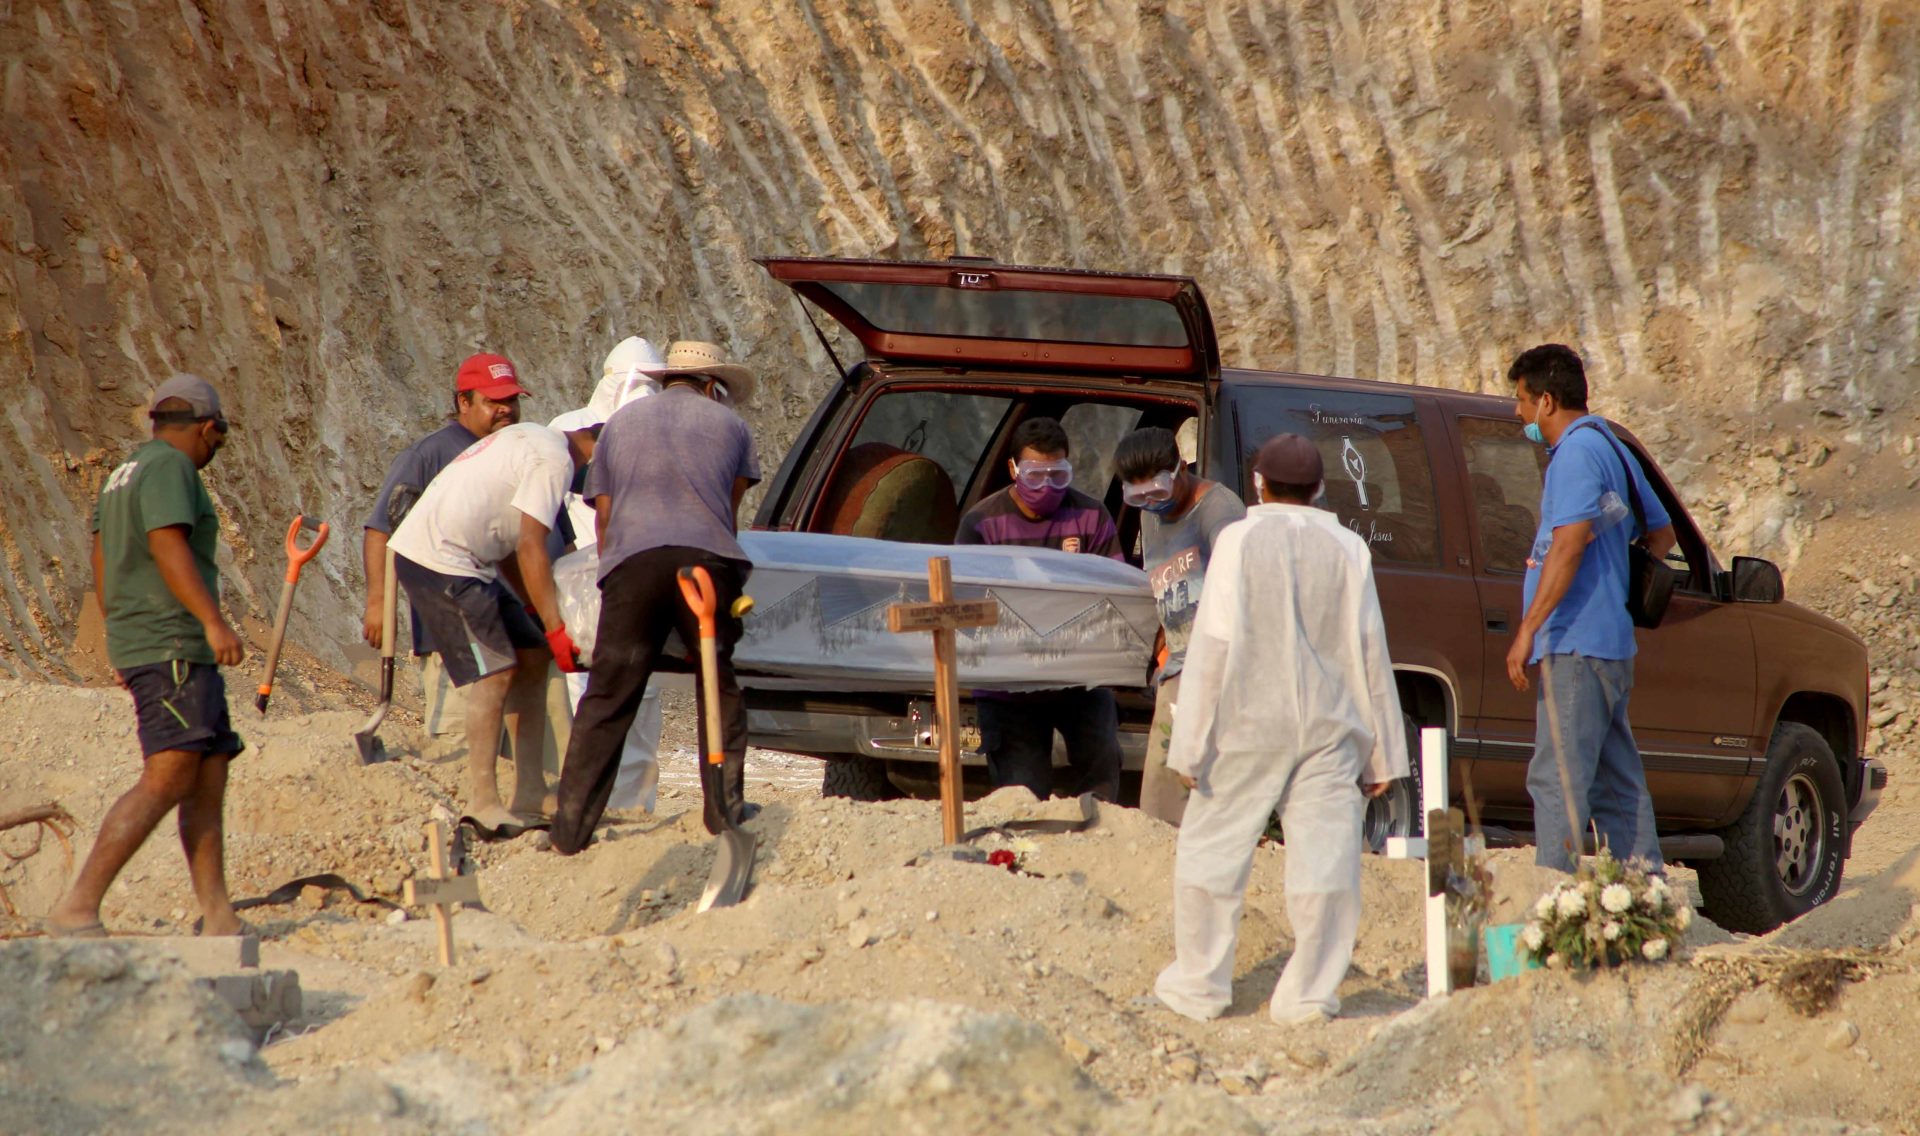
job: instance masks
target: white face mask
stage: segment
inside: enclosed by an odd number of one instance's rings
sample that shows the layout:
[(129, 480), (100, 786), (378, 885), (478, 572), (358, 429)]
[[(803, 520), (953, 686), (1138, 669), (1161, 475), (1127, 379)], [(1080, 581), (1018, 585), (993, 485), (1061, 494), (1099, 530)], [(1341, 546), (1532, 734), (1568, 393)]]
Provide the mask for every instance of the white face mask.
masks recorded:
[(1255, 471), (1253, 475), (1256, 502), (1265, 502), (1265, 483), (1264, 478), (1259, 472)]

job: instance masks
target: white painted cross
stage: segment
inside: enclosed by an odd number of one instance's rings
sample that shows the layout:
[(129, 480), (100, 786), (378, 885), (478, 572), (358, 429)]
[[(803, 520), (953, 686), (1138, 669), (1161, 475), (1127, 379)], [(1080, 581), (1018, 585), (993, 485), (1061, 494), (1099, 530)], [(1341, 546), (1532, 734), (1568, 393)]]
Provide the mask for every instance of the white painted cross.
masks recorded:
[[(1425, 927), (1425, 948), (1429, 997), (1449, 994), (1452, 988), (1449, 961), (1450, 936), (1444, 888), (1436, 889), (1429, 882), (1426, 887)], [(1445, 729), (1428, 727), (1421, 731), (1421, 815), (1427, 820), (1422, 830), (1431, 833), (1435, 811), (1445, 812), (1449, 802), (1447, 736)], [(1429, 853), (1429, 839), (1417, 837), (1389, 837), (1385, 854), (1390, 858), (1427, 860)]]

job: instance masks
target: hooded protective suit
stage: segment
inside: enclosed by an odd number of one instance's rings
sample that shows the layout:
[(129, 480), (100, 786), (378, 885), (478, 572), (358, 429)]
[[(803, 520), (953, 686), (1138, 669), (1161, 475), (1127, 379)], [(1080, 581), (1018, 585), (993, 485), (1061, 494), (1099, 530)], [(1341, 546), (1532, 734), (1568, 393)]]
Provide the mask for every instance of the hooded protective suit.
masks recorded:
[[(627, 403), (658, 392), (661, 387), (651, 373), (665, 366), (664, 359), (646, 339), (628, 336), (611, 351), (603, 364), (603, 375), (586, 407), (558, 415), (549, 425), (556, 430), (576, 430), (603, 423)], [(657, 803), (658, 745), (664, 722), (659, 691), (649, 686), (625, 743), (607, 808), (618, 810), (642, 809), (651, 812)], [(597, 520), (593, 509), (577, 493), (568, 492), (566, 502), (576, 535), (576, 547), (583, 548), (597, 544)], [(587, 673), (566, 675), (570, 703), (576, 711), (587, 687)]]
[(1229, 1006), (1238, 927), (1256, 843), (1278, 807), (1286, 839), (1286, 897), (1296, 945), (1272, 995), (1271, 1014), (1282, 1023), (1332, 1016), (1339, 1011), (1338, 986), (1348, 969), (1360, 915), (1363, 783), (1376, 784), (1407, 775), (1409, 758), (1367, 544), (1326, 511), (1305, 506), (1263, 503), (1222, 532), (1212, 557), (1185, 665), (1167, 767), (1196, 780), (1179, 835), (1175, 875), (1175, 960), (1159, 976), (1154, 993), (1173, 1010), (1196, 1019), (1215, 1018)]

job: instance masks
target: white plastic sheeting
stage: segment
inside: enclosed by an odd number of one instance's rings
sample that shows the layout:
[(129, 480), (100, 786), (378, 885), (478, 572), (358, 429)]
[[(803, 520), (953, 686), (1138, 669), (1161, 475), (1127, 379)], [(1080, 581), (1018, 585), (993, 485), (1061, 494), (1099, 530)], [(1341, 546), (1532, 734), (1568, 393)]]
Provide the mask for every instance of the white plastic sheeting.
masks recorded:
[[(928, 635), (889, 633), (886, 612), (891, 603), (926, 601), (929, 558), (945, 555), (951, 560), (955, 599), (995, 598), (1001, 606), (998, 625), (959, 631), (957, 649), (961, 681), (964, 687), (1016, 691), (1069, 687), (1143, 684), (1159, 621), (1144, 572), (1103, 557), (1034, 548), (922, 545), (825, 534), (746, 532), (739, 539), (755, 566), (746, 590), (757, 601), (734, 657), (746, 685), (826, 689), (925, 691), (932, 688), (932, 653)], [(575, 641), (589, 656), (598, 622), (597, 557), (590, 551), (570, 554), (555, 565), (562, 613)]]

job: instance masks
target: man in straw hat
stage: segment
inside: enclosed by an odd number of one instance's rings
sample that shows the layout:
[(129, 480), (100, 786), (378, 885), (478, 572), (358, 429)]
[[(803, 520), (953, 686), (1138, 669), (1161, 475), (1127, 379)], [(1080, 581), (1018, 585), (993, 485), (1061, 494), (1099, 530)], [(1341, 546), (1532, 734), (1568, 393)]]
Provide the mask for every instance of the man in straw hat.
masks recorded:
[(1254, 468), (1259, 503), (1221, 533), (1212, 554), (1188, 649), (1167, 765), (1191, 789), (1177, 843), (1174, 906), (1175, 960), (1158, 976), (1157, 1002), (1195, 1020), (1216, 1018), (1230, 1005), (1237, 933), (1254, 849), (1277, 806), (1286, 836), (1286, 900), (1296, 946), (1271, 995), (1270, 1015), (1281, 1023), (1320, 1021), (1338, 1014), (1338, 987), (1349, 967), (1360, 915), (1363, 795), (1376, 796), (1409, 770), (1404, 731), (1367, 544), (1329, 512), (1308, 505), (1320, 492), (1324, 461), (1312, 441), (1284, 433), (1260, 446)]
[[(657, 349), (645, 338), (630, 336), (619, 342), (605, 358), (601, 378), (586, 407), (562, 413), (549, 423), (550, 428), (562, 431), (605, 421), (629, 402), (659, 393), (658, 372), (667, 365)], [(658, 684), (649, 684), (622, 750), (607, 808), (616, 812), (653, 811), (657, 800), (658, 750), (664, 721)], [(575, 489), (567, 494), (567, 511), (572, 520), (575, 547), (583, 551), (597, 547), (597, 519), (592, 505), (579, 493), (585, 484), (577, 478)], [(576, 713), (588, 686), (588, 673), (581, 672), (564, 675), (570, 715)], [(570, 739), (570, 724), (564, 736)]]
[[(747, 731), (746, 709), (730, 661), (741, 624), (727, 613), (742, 592), (751, 567), (736, 537), (739, 502), (761, 476), (751, 432), (733, 408), (751, 401), (755, 377), (709, 343), (682, 341), (673, 344), (659, 373), (661, 393), (623, 405), (607, 422), (582, 496), (593, 503), (598, 519), (602, 607), (587, 692), (580, 702), (560, 782), (551, 838), (556, 851), (568, 856), (585, 848), (614, 788), (620, 754), (666, 639), (675, 629), (689, 646), (698, 642), (698, 623), (681, 596), (676, 575), (682, 567), (703, 566), (712, 577), (721, 613), (717, 659), (725, 752), (724, 801), (705, 801), (705, 825), (718, 834), (727, 819), (744, 820), (743, 778)], [(701, 737), (705, 737), (707, 706), (699, 706)]]

